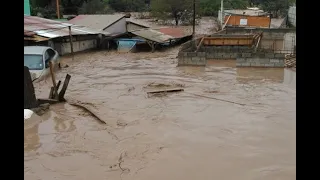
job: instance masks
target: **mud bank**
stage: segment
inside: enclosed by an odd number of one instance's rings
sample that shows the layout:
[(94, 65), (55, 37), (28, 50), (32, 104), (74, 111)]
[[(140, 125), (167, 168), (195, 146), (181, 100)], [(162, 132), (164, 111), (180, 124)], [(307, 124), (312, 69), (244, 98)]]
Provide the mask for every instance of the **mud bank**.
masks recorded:
[[(119, 54), (115, 52), (104, 52), (84, 53), (75, 56), (75, 60), (63, 59), (70, 66), (57, 72), (57, 79), (63, 79), (68, 72), (72, 77), (65, 97), (77, 97), (87, 100), (108, 122), (114, 122), (113, 126), (100, 123), (88, 113), (77, 107), (66, 104), (50, 106), (51, 111), (42, 116), (44, 120), (25, 131), (24, 166), (24, 177), (28, 180), (40, 179), (83, 180), (88, 179), (95, 180), (108, 179), (117, 180), (182, 179), (189, 180), (200, 179), (243, 180), (254, 179), (267, 180), (271, 179), (292, 180), (296, 175), (296, 107), (295, 73), (287, 70), (279, 69), (272, 70), (264, 69), (236, 68), (231, 64), (212, 64), (206, 67), (176, 67), (178, 48), (163, 52), (130, 54)], [(168, 94), (158, 97), (147, 97), (145, 87), (152, 83), (175, 84), (183, 85), (185, 92)], [(34, 84), (38, 97), (47, 97), (51, 81), (47, 80)], [(244, 103), (244, 106), (237, 105), (192, 95), (190, 93)]]

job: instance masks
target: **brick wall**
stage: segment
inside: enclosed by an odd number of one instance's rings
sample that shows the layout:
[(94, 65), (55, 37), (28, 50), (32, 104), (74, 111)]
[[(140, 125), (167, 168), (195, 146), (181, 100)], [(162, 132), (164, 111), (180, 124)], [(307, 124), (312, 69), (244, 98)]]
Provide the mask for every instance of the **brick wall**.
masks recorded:
[(285, 55), (284, 54), (276, 53), (244, 53), (236, 59), (236, 66), (239, 67), (284, 67), (285, 63), (284, 64), (285, 59)]
[(239, 67), (284, 67), (284, 63), (285, 55), (280, 53), (262, 52), (258, 52), (254, 53), (250, 52), (215, 52), (217, 53), (209, 52), (180, 52), (178, 58), (178, 66), (185, 66), (189, 65), (196, 66), (204, 66), (207, 64), (207, 60), (219, 59), (221, 60), (226, 59), (230, 60), (231, 59), (235, 59), (236, 61), (236, 66)]

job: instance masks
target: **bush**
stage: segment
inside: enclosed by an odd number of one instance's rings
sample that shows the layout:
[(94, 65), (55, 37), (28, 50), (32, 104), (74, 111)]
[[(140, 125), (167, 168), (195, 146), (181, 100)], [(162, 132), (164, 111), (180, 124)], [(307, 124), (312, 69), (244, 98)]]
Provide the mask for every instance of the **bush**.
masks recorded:
[(96, 0), (92, 0), (86, 3), (85, 1), (82, 6), (79, 10), (79, 13), (82, 14), (109, 14), (114, 12), (114, 10), (110, 8), (110, 6), (104, 1)]

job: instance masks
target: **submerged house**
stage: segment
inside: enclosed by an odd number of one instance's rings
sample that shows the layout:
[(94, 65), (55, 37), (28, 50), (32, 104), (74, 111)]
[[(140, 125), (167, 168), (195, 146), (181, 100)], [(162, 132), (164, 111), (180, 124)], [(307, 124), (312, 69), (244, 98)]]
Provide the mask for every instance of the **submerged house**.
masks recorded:
[(126, 27), (126, 16), (124, 15), (79, 15), (74, 18), (68, 21), (70, 23), (91, 28), (106, 34), (113, 36), (126, 33), (127, 32)]
[[(82, 26), (76, 26), (72, 24), (43, 18), (34, 16), (30, 16), (24, 15), (24, 46), (32, 45), (36, 45), (49, 46), (55, 49), (61, 55), (63, 55), (71, 53), (71, 41), (72, 44), (73, 52), (78, 52), (95, 48), (98, 48), (101, 43), (102, 36), (101, 32), (93, 30), (89, 28)], [(70, 34), (72, 38), (72, 42), (71, 39)]]
[(118, 38), (116, 39), (118, 46), (118, 51), (135, 51), (139, 49), (144, 49), (154, 51), (159, 48), (167, 47), (170, 46), (181, 43), (191, 39), (192, 38), (192, 34), (187, 34), (180, 28), (142, 28), (144, 29), (139, 29), (128, 32), (128, 34), (132, 37), (130, 38)]
[(126, 21), (126, 28), (127, 32), (131, 32), (132, 31), (144, 29), (148, 28), (152, 28), (150, 26), (142, 22), (135, 20), (136, 19), (127, 18)]
[(174, 28), (164, 28), (154, 29), (147, 25), (137, 20), (131, 18), (127, 15), (79, 15), (74, 18), (68, 21), (79, 26), (85, 26), (96, 30), (103, 33), (106, 37), (104, 39), (103, 46), (105, 43), (108, 47), (108, 49), (113, 48), (117, 49), (118, 51), (125, 52), (140, 50), (144, 49), (154, 51), (156, 48), (175, 44), (186, 37), (190, 37), (192, 35), (187, 35), (183, 33), (182, 29)]

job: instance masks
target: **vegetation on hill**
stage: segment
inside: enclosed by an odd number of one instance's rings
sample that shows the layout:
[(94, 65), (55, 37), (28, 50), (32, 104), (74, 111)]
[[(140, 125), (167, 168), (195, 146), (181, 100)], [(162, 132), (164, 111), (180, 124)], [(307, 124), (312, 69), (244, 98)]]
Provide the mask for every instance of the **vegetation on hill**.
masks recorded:
[[(80, 14), (106, 14), (116, 12), (141, 12), (150, 11), (155, 16), (159, 18), (170, 18), (174, 19), (177, 25), (181, 20), (186, 19), (191, 15), (192, 17), (193, 4), (193, 0), (59, 0), (60, 4), (60, 14), (71, 14), (75, 15)], [(248, 7), (259, 7), (271, 13), (275, 16), (284, 15), (287, 11), (289, 5), (295, 4), (295, 0), (224, 0), (224, 9), (242, 9)], [(30, 0), (31, 6), (31, 11), (32, 15), (40, 15), (47, 18), (56, 18), (56, 0)], [(195, 0), (196, 4), (196, 11), (198, 16), (217, 16), (220, 6), (221, 0)]]

